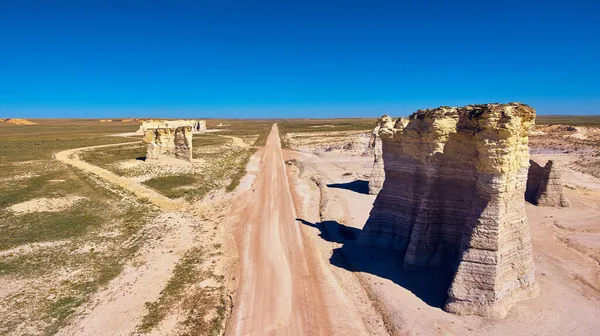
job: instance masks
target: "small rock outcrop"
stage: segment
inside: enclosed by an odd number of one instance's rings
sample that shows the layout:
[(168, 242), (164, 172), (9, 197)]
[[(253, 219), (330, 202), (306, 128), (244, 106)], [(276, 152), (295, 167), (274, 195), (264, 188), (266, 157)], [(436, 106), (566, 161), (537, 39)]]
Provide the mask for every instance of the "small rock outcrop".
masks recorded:
[(530, 159), (530, 167), (528, 171), (527, 184), (525, 195), (525, 199), (529, 202), (538, 206), (553, 207), (569, 207), (570, 203), (563, 193), (561, 175), (553, 160), (549, 160), (544, 167), (541, 166), (534, 161)]
[(192, 161), (192, 139), (193, 127), (191, 123), (185, 120), (166, 121), (153, 121), (143, 122), (142, 127), (144, 134), (143, 140), (147, 145), (146, 160), (158, 160), (164, 158), (174, 158)]
[(19, 125), (36, 125), (37, 123), (26, 119), (16, 118), (0, 118), (0, 123), (12, 124)]
[(385, 176), (383, 187), (377, 197), (369, 218), (357, 243), (401, 251), (403, 256), (402, 264), (405, 269), (416, 269), (430, 267), (446, 269), (454, 275), (449, 289), (445, 310), (459, 314), (473, 314), (490, 317), (504, 317), (514, 302), (537, 295), (538, 289), (534, 276), (532, 252), (523, 196), (529, 163), (528, 133), (535, 120), (535, 110), (522, 103), (499, 104), (472, 105), (459, 108), (445, 107), (417, 111), (411, 115), (406, 126), (400, 121), (390, 129), (380, 129)]

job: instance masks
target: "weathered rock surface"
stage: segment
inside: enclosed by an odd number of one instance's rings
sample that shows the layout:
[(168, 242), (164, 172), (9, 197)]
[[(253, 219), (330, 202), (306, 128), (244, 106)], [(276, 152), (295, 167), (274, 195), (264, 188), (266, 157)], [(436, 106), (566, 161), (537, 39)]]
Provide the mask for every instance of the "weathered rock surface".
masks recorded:
[(384, 166), (382, 154), (382, 144), (379, 132), (387, 132), (394, 128), (395, 123), (389, 115), (384, 115), (379, 118), (375, 127), (371, 134), (368, 148), (372, 148), (372, 154), (374, 157), (374, 162), (368, 184), (369, 188), (369, 194), (375, 195), (378, 194), (382, 187), (385, 177)]
[(142, 121), (139, 130), (136, 132), (140, 134), (145, 134), (145, 129), (162, 127), (165, 125), (174, 125), (178, 127), (181, 126), (190, 126), (193, 133), (203, 132), (207, 130), (206, 121), (204, 120), (154, 120), (150, 120)]
[(530, 167), (528, 171), (527, 186), (525, 194), (525, 199), (529, 202), (538, 206), (555, 207), (569, 207), (570, 203), (563, 193), (561, 175), (553, 160), (549, 160), (544, 167), (542, 167), (534, 161), (530, 160)]
[(362, 234), (357, 243), (398, 250), (403, 253), (403, 266), (407, 269), (430, 267), (441, 267), (453, 273), (454, 277), (449, 289), (445, 310), (460, 314), (473, 314), (491, 317), (503, 317), (516, 301), (537, 295), (538, 289), (535, 281), (530, 236), (523, 197), (529, 163), (528, 132), (535, 119), (535, 110), (523, 103), (473, 105), (460, 108), (443, 107), (417, 111), (410, 116), (408, 124), (380, 131), (385, 174), (385, 180)]
[(150, 121), (142, 123), (142, 128), (144, 132), (144, 136), (143, 140), (147, 145), (146, 160), (156, 160), (168, 157), (192, 161), (192, 135), (193, 125), (189, 121), (183, 120), (178, 120), (172, 121), (168, 121)]

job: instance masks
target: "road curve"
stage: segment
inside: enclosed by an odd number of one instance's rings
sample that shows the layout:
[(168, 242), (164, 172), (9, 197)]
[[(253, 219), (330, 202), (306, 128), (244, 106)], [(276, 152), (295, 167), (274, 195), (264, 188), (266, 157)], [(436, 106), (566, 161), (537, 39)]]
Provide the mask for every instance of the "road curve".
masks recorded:
[(94, 146), (64, 150), (53, 155), (55, 158), (60, 161), (87, 172), (94, 174), (107, 181), (131, 192), (138, 198), (146, 199), (155, 205), (165, 210), (176, 210), (181, 209), (184, 203), (173, 200), (159, 193), (154, 190), (139, 183), (117, 175), (107, 170), (79, 159), (77, 153), (81, 151), (86, 150), (140, 143), (140, 141), (115, 144)]
[(241, 227), (238, 241), (240, 252), (239, 287), (236, 294), (234, 310), (228, 333), (232, 335), (328, 335), (330, 328), (325, 306), (314, 275), (307, 259), (299, 225), (297, 221), (290, 187), (286, 173), (277, 125), (274, 123), (262, 155), (259, 172), (252, 188), (241, 201), (247, 204), (239, 216)]

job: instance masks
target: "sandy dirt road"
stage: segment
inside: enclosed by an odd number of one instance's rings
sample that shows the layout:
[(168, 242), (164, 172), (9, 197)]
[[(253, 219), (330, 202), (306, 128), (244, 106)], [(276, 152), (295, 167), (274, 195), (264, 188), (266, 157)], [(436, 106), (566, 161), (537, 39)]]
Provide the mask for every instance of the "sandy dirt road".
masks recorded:
[(234, 313), (227, 332), (232, 335), (331, 335), (327, 311), (313, 266), (307, 256), (308, 252), (304, 245), (286, 172), (277, 125), (273, 125), (261, 158), (259, 173), (242, 203), (247, 203), (238, 216), (243, 226), (240, 230), (238, 246), (240, 250), (239, 288), (236, 294)]

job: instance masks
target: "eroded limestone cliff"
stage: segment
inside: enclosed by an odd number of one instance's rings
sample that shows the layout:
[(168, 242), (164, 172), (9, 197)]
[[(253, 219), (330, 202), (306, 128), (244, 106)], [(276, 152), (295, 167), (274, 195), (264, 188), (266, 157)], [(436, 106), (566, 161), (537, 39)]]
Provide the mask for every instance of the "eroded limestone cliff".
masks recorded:
[(523, 198), (529, 164), (528, 133), (535, 120), (535, 110), (523, 103), (472, 105), (459, 108), (445, 107), (417, 111), (411, 115), (407, 124), (398, 123), (391, 129), (380, 129), (385, 176), (384, 182), (362, 234), (357, 243), (398, 250), (403, 253), (403, 267), (407, 269), (431, 267), (443, 267), (454, 274), (445, 309), (458, 314), (474, 314), (491, 317), (503, 317), (516, 301), (536, 295), (538, 291), (534, 276), (530, 237)]
[(528, 173), (527, 184), (525, 195), (525, 199), (529, 202), (538, 206), (557, 207), (568, 207), (571, 205), (563, 193), (561, 175), (553, 160), (549, 160), (544, 167), (531, 160)]
[(144, 131), (143, 141), (147, 144), (146, 160), (157, 160), (163, 158), (175, 158), (192, 161), (192, 138), (193, 126), (187, 121), (150, 121), (142, 123), (142, 128)]

